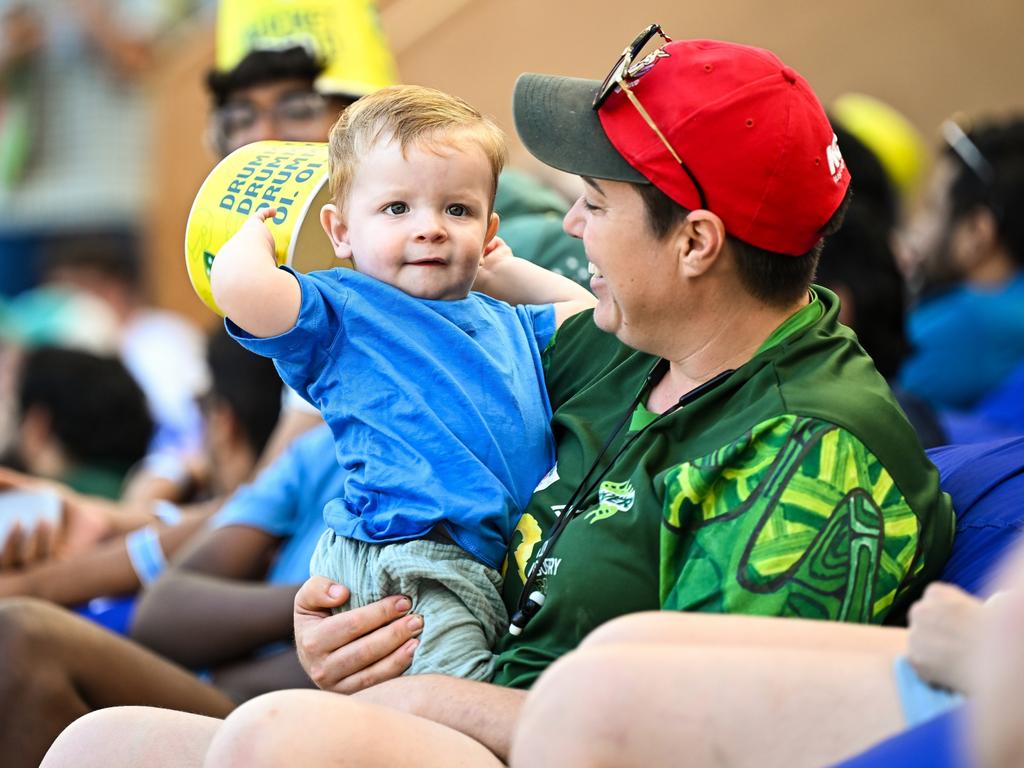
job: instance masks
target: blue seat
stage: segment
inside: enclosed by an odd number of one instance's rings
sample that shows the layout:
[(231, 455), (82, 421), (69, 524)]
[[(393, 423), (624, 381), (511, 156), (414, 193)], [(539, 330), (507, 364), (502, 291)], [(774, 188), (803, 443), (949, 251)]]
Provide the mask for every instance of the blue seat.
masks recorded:
[(971, 763), (964, 754), (961, 735), (965, 709), (961, 707), (882, 742), (868, 751), (831, 768), (944, 768), (970, 768)]
[(1024, 433), (1024, 362), (1008, 376), (998, 388), (983, 399), (974, 409), (974, 413), (992, 423), (1001, 425), (1014, 431), (1018, 434)]
[(928, 451), (929, 456), (939, 469), (942, 487), (952, 498), (957, 515), (956, 531), (951, 554), (941, 578), (974, 594), (983, 594), (987, 588), (987, 582), (1004, 554), (1014, 543), (1024, 525), (1024, 436), (980, 444), (946, 446)]
[(96, 598), (74, 609), (75, 612), (109, 630), (118, 634), (127, 635), (131, 626), (137, 601), (137, 595), (132, 595)]

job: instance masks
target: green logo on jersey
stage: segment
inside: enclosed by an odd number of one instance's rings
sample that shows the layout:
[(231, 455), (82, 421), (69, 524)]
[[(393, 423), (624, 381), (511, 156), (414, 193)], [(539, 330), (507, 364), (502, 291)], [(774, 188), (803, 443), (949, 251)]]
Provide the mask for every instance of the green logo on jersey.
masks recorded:
[(635, 500), (635, 490), (629, 481), (618, 483), (610, 481), (603, 481), (600, 486), (598, 495), (599, 501), (598, 507), (585, 514), (583, 519), (588, 519), (591, 524), (607, 519), (620, 511), (627, 511), (632, 508)]

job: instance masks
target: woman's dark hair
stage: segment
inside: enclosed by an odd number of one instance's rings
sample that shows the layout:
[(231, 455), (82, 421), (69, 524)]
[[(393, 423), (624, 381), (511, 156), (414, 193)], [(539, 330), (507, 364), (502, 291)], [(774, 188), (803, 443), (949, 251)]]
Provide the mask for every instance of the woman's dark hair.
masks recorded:
[(71, 459), (81, 463), (106, 465), (126, 470), (145, 456), (155, 426), (143, 391), (120, 361), (111, 357), (102, 357), (80, 351), (54, 347), (40, 347), (27, 351), (22, 361), (18, 390), (19, 405), (22, 413), (33, 407), (41, 408), (49, 414), (51, 430)]
[[(727, 235), (727, 240), (736, 256), (738, 272), (741, 282), (751, 295), (771, 305), (786, 306), (799, 299), (808, 289), (813, 279), (824, 239), (839, 229), (851, 196), (849, 188), (843, 201), (820, 232), (822, 238), (808, 253), (797, 256), (783, 255), (759, 248)], [(662, 239), (690, 213), (651, 183), (634, 185), (645, 205), (649, 228), (656, 238)]]

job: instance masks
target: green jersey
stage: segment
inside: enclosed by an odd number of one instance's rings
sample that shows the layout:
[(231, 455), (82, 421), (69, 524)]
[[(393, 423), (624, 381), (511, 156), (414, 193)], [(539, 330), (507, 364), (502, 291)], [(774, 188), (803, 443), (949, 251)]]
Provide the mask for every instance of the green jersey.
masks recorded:
[[(524, 687), (600, 624), (625, 613), (660, 609), (745, 613), (875, 622), (902, 611), (938, 573), (947, 558), (955, 524), (949, 498), (939, 490), (938, 477), (886, 385), (850, 330), (837, 323), (838, 301), (830, 291), (816, 287), (814, 301), (783, 324), (750, 361), (679, 410), (660, 418), (640, 406), (605, 455), (599, 482), (540, 566), (540, 584), (547, 600), (520, 637), (506, 636), (499, 644), (496, 683)], [(557, 452), (557, 465), (540, 484), (517, 528), (506, 563), (504, 598), (513, 611), (526, 577), (549, 531), (657, 362), (595, 328), (589, 311), (566, 322), (544, 355)]]

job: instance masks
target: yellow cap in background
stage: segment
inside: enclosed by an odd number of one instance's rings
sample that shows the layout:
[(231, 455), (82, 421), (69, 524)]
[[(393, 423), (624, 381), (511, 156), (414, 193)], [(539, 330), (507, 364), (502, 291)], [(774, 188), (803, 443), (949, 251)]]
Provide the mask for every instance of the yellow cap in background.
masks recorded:
[(359, 97), (398, 81), (394, 59), (381, 29), (377, 7), (373, 0), (220, 0), (218, 10), (216, 67), (221, 71), (233, 69), (250, 51), (279, 49), (300, 45), (306, 47), (327, 65), (325, 69), (315, 86), (323, 94)]
[(870, 149), (880, 161), (893, 184), (902, 198), (906, 199), (914, 194), (927, 162), (928, 148), (921, 134), (903, 114), (888, 104), (874, 97), (857, 93), (849, 93), (839, 97), (833, 102), (830, 113), (841, 125)]

